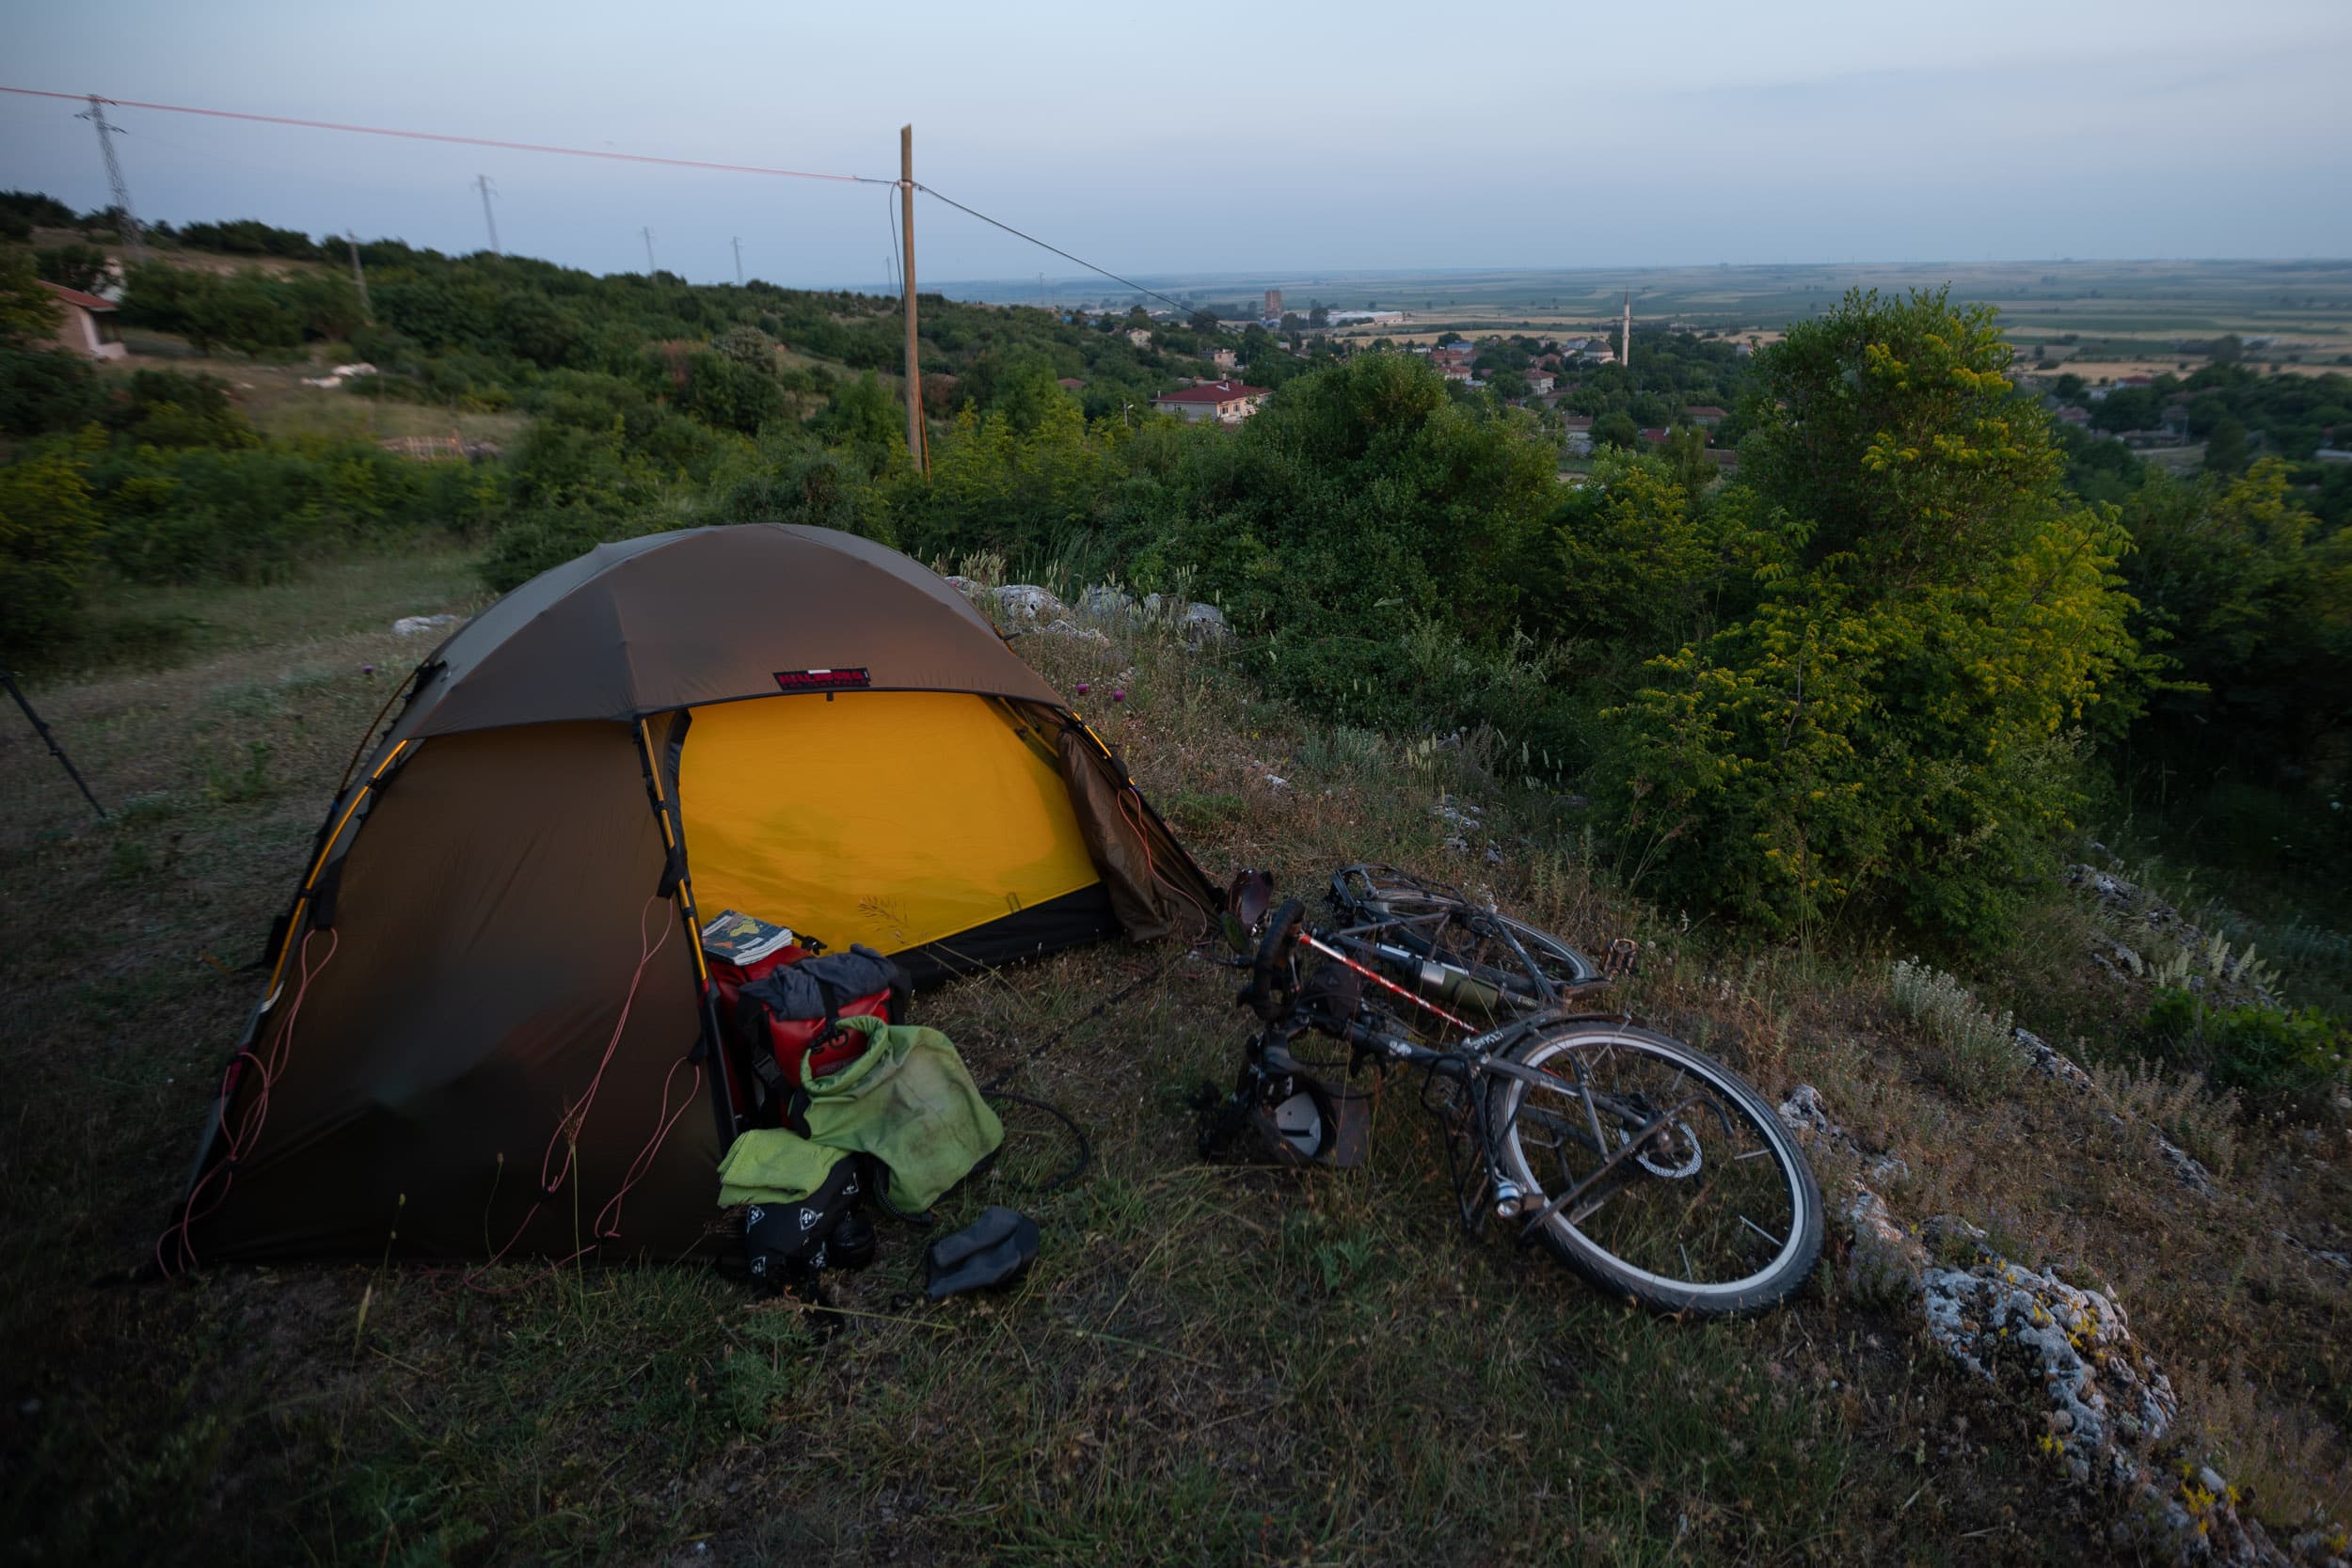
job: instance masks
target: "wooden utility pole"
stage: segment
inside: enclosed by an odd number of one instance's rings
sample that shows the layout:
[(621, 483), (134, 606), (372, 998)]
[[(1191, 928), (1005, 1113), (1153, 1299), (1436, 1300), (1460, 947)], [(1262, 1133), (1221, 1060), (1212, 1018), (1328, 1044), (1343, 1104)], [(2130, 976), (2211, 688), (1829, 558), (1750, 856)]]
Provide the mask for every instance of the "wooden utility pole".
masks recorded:
[(372, 320), (372, 313), (362, 261), (357, 246), (356, 234), (347, 230), (346, 239), (349, 249), (354, 279), (362, 308), (363, 319)]
[(905, 322), (905, 381), (910, 453), (923, 472), (928, 475), (928, 452), (921, 402), (914, 226), (914, 175), (911, 123), (901, 129), (901, 210), (903, 250), (901, 277)]
[(478, 175), (475, 182), (480, 193), (491, 248), (494, 255), (502, 255), (498, 237), (491, 204), (493, 190), (492, 183), (486, 175)]

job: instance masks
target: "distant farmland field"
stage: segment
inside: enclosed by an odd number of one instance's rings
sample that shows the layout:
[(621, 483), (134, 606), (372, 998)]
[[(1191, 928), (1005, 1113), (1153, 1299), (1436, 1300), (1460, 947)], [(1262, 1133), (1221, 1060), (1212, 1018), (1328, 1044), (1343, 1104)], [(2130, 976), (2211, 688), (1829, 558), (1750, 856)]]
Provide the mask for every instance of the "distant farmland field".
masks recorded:
[[(1287, 309), (1302, 312), (1317, 303), (1336, 309), (1402, 309), (1409, 314), (1406, 326), (1355, 327), (1343, 336), (1422, 337), (1443, 331), (1565, 330), (1613, 322), (1629, 292), (1637, 323), (1772, 338), (1780, 327), (1827, 309), (1851, 287), (1898, 291), (1949, 286), (1956, 297), (1997, 305), (2010, 336), (2021, 350), (2083, 359), (2094, 374), (2126, 373), (2201, 359), (2201, 344), (2226, 333), (2274, 341), (2249, 346), (2248, 362), (2305, 370), (2341, 367), (2352, 354), (2352, 261), (2058, 261), (1496, 270), (1425, 273), (1333, 272), (1301, 275), (1162, 275), (1138, 280), (1192, 306), (1254, 303), (1268, 287), (1282, 290)], [(1001, 303), (1128, 304), (1131, 293), (1097, 279), (1067, 278), (943, 285), (949, 294)]]

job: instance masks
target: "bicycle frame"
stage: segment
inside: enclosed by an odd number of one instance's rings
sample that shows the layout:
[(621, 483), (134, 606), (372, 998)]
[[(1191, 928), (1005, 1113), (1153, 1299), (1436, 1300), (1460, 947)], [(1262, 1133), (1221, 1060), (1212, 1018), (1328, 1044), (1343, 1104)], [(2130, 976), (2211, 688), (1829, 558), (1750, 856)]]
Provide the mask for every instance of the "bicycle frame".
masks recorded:
[[(1551, 935), (1391, 868), (1352, 866), (1333, 878), (1334, 926), (1315, 927), (1295, 898), (1270, 913), (1271, 879), (1250, 871), (1234, 881), (1227, 932), (1251, 978), (1237, 999), (1262, 1020), (1230, 1098), (1203, 1100), (1202, 1157), (1248, 1125), (1279, 1163), (1350, 1166), (1366, 1153), (1365, 1093), (1332, 1076), (1340, 1062), (1300, 1062), (1290, 1047), (1310, 1030), (1350, 1046), (1349, 1075), (1368, 1062), (1422, 1069), (1421, 1103), (1436, 1116), (1460, 1217), (1472, 1234), (1498, 1219), (1522, 1243), (1538, 1241), (1602, 1289), (1674, 1311), (1738, 1313), (1771, 1305), (1800, 1282), (1820, 1249), (1820, 1202), (1809, 1174), (1752, 1087), (1710, 1059), (1621, 1015), (1577, 1003), (1633, 963), (1635, 944), (1619, 940), (1599, 963)], [(1692, 1217), (1727, 1174), (1770, 1152), (1776, 1160), (1766, 1192), (1787, 1191), (1789, 1228), (1784, 1240), (1748, 1215), (1742, 1196)], [(1740, 1226), (1777, 1249), (1766, 1264), (1746, 1257)], [(1625, 1247), (1674, 1245), (1681, 1268)], [(1756, 1272), (1714, 1279), (1718, 1261)], [(1706, 1234), (1727, 1227), (1738, 1247)]]

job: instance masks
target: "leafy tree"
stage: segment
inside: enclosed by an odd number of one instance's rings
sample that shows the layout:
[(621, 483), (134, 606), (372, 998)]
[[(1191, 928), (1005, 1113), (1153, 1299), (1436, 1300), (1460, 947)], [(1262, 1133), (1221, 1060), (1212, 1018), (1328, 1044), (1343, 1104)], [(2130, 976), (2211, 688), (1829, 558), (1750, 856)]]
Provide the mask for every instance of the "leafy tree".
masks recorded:
[(20, 436), (73, 429), (96, 418), (105, 403), (93, 366), (78, 355), (59, 349), (41, 349), (0, 344), (0, 435)]
[(991, 411), (1004, 419), (1015, 433), (1026, 436), (1057, 418), (1077, 411), (1076, 402), (1059, 385), (1052, 365), (1041, 358), (1025, 358), (1009, 367), (998, 382), (990, 404)]
[(1756, 575), (1788, 560), (1800, 536), (1791, 523), (1765, 510), (1753, 490), (1737, 489), (1717, 504), (1704, 505), (1663, 460), (1608, 450), (1596, 460), (1590, 483), (1569, 492), (1550, 522), (1558, 554), (1560, 592), (1546, 619), (1557, 631), (1629, 652), (1636, 659), (1670, 652), (1708, 636), (1724, 621), (1747, 615), (1757, 602)]
[(833, 395), (824, 410), (811, 421), (811, 429), (830, 442), (856, 450), (874, 467), (885, 462), (905, 446), (906, 427), (903, 410), (876, 375), (869, 372), (856, 381), (843, 384)]
[(1714, 480), (1718, 472), (1716, 465), (1708, 453), (1708, 434), (1702, 427), (1685, 425), (1671, 429), (1660, 449), (1660, 455), (1677, 483), (1692, 496), (1703, 492)]
[(237, 255), (267, 256), (294, 260), (318, 260), (324, 253), (318, 245), (301, 231), (273, 227), (253, 218), (216, 223), (190, 223), (179, 230), (179, 241), (189, 247)]
[(2250, 452), (2247, 426), (2237, 419), (2224, 417), (2214, 425), (2207, 436), (2203, 467), (2210, 473), (2225, 476), (2243, 472), (2250, 460)]
[(1510, 646), (1514, 619), (1534, 610), (1548, 547), (1543, 520), (1558, 491), (1551, 448), (1532, 438), (1532, 420), (1450, 398), (1444, 379), (1422, 359), (1398, 355), (1367, 355), (1325, 365), (1285, 386), (1236, 433), (1201, 432), (1179, 475), (1191, 505), (1162, 550), (1168, 564), (1198, 573), (1196, 592), (1220, 599), (1238, 624), (1272, 628), (1255, 655), (1275, 687), (1339, 713), (1415, 724), (1462, 695), (1401, 679), (1396, 671), (1418, 624), (1488, 649)]
[(2091, 423), (2099, 429), (2116, 432), (2153, 428), (2161, 420), (2163, 400), (2154, 388), (2114, 388), (2106, 398), (2091, 406)]
[(73, 443), (52, 441), (24, 458), (0, 468), (0, 657), (15, 659), (35, 653), (70, 626), (79, 608), (87, 575), (95, 561), (101, 519), (87, 481), (83, 451)]
[(24, 236), (28, 237), (33, 227), (70, 228), (74, 222), (74, 214), (70, 207), (44, 193), (10, 190), (0, 193), (0, 213), (20, 221)]
[(109, 278), (107, 258), (101, 246), (76, 242), (56, 246), (41, 248), (34, 253), (40, 275), (44, 280), (87, 293), (102, 287)]
[(747, 364), (719, 353), (705, 351), (688, 356), (682, 404), (695, 419), (714, 429), (755, 435), (766, 424), (785, 417), (783, 389), (772, 373), (755, 364)]
[(2329, 794), (2351, 783), (2342, 746), (2352, 726), (2344, 696), (2352, 685), (2352, 539), (2319, 535), (2313, 519), (2289, 492), (2287, 466), (2273, 458), (2227, 483), (2214, 478), (2185, 484), (2155, 474), (2130, 498), (2122, 515), (2137, 547), (2125, 565), (2150, 636), (2165, 636), (2179, 676), (2153, 698), (2137, 741), (2173, 768), (2200, 778), (2223, 769)]
[(1204, 308), (1192, 310), (1187, 323), (1192, 331), (1205, 338), (1217, 336), (1221, 329), (1220, 320), (1216, 311)]
[(1787, 559), (1758, 566), (1764, 595), (1752, 615), (1653, 663), (1655, 682), (1619, 710), (1629, 781), (1618, 800), (1630, 842), (1671, 896), (1724, 904), (1768, 930), (1804, 927), (1862, 898), (1979, 941), (1997, 936), (2015, 895), (2082, 798), (2073, 764), (2078, 730), (2117, 727), (2133, 707), (2142, 662), (2125, 624), (2133, 605), (2114, 568), (2129, 542), (2110, 515), (2085, 510), (2063, 491), (2063, 462), (2040, 408), (2013, 392), (2003, 372), (2010, 357), (1988, 307), (1955, 309), (1942, 292), (1894, 301), (1856, 291), (1819, 320), (1795, 325), (1761, 365), (1769, 410), (1749, 440), (1751, 504), (1789, 521), (1765, 531), (1793, 544)]
[(54, 296), (43, 286), (31, 256), (24, 251), (0, 251), (0, 345), (14, 346), (47, 341), (55, 335), (60, 324), (60, 308)]
[(1595, 446), (1608, 446), (1630, 451), (1640, 448), (1640, 428), (1629, 413), (1620, 410), (1605, 414), (1595, 421), (1591, 434)]
[(259, 446), (260, 438), (230, 399), (228, 384), (211, 375), (189, 376), (168, 371), (143, 369), (134, 372), (119, 399), (104, 412), (104, 427), (130, 441), (149, 447), (236, 449)]
[(712, 341), (713, 350), (730, 360), (772, 375), (776, 364), (774, 341), (757, 327), (743, 323), (719, 333)]

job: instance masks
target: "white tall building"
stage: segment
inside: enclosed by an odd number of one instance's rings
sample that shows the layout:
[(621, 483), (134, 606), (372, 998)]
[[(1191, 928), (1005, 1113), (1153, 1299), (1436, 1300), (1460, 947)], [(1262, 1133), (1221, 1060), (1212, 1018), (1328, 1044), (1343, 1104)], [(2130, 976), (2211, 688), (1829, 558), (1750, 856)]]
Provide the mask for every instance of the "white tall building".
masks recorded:
[(1619, 356), (1621, 364), (1629, 371), (1630, 363), (1630, 311), (1629, 290), (1627, 290), (1624, 301)]

